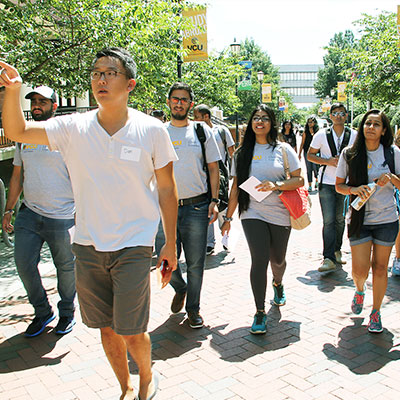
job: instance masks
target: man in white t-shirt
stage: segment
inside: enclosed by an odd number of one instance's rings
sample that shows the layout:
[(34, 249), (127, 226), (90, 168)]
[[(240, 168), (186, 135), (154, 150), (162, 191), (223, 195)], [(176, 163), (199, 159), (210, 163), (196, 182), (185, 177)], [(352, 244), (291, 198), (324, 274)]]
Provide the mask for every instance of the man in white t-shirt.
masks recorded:
[[(194, 107), (193, 111), (194, 121), (203, 121), (211, 128), (216, 140), (221, 156), (221, 160), (230, 174), (231, 157), (234, 151), (235, 144), (230, 131), (225, 126), (221, 125), (213, 124), (211, 118), (211, 111), (209, 107), (203, 103)], [(214, 224), (210, 224), (208, 228), (207, 241), (207, 255), (210, 255), (214, 251), (215, 243)], [(223, 216), (226, 215), (226, 208), (218, 214), (218, 219), (219, 227), (221, 227), (224, 222)], [(225, 185), (229, 186), (228, 180)]]
[[(74, 256), (72, 252), (69, 230), (73, 229), (75, 210), (73, 194), (68, 171), (60, 153), (51, 151), (47, 146), (42, 145), (19, 143), (16, 147), (13, 164), (13, 171), (8, 192), (8, 196), (2, 223), (4, 230), (8, 232), (15, 231), (14, 257), (17, 270), (35, 312), (35, 317), (24, 333), (25, 337), (35, 337), (41, 334), (49, 323), (56, 318), (42, 283), (39, 269), (40, 253), (45, 241), (49, 247), (57, 274), (57, 286), (60, 300), (57, 304), (59, 319), (54, 331), (58, 336), (71, 332), (75, 324), (74, 313), (75, 308), (74, 301), (76, 293), (75, 287)], [(32, 118), (36, 121), (45, 121), (53, 117), (57, 107), (57, 96), (53, 89), (46, 86), (39, 86), (25, 96), (31, 102), (30, 107)], [(15, 229), (11, 223), (13, 210), (23, 190), (24, 199), (15, 222)]]
[(341, 249), (345, 224), (345, 219), (343, 214), (344, 204), (344, 196), (336, 192), (335, 188), (336, 172), (339, 156), (344, 147), (348, 145), (352, 145), (356, 136), (356, 132), (344, 126), (348, 115), (345, 106), (340, 103), (336, 103), (331, 106), (330, 113), (330, 118), (333, 123), (331, 127), (326, 129), (321, 129), (314, 135), (307, 154), (307, 158), (309, 161), (320, 165), (318, 181), (320, 182), (319, 189), (319, 196), (323, 219), (323, 255), (324, 259), (317, 271), (324, 272), (335, 271), (337, 262), (343, 264), (346, 262), (342, 258)]
[(103, 347), (121, 387), (121, 400), (136, 399), (128, 368), (127, 351), (131, 354), (140, 371), (139, 400), (154, 398), (158, 385), (158, 378), (151, 368), (151, 342), (147, 331), (150, 297), (150, 270), (153, 244), (160, 218), (160, 207), (166, 239), (156, 267), (166, 260), (162, 283), (167, 283), (176, 265), (176, 239), (177, 193), (173, 173), (173, 163), (177, 158), (167, 131), (161, 122), (127, 106), (129, 94), (135, 87), (136, 65), (131, 56), (125, 49), (109, 48), (97, 52), (91, 70), (91, 88), (100, 109), (81, 114), (76, 114), (53, 118), (43, 123), (25, 122), (20, 105), (20, 95), (21, 79), (16, 69), (0, 60), (0, 86), (6, 87), (3, 108), (3, 125), (6, 136), (15, 141), (48, 145), (50, 149), (60, 151), (69, 170), (76, 206), (76, 228), (73, 247), (76, 258), (76, 283), (82, 319), (87, 326), (100, 329)]
[[(180, 312), (186, 302), (186, 309), (189, 326), (194, 329), (203, 327), (204, 322), (200, 312), (200, 297), (205, 263), (207, 232), (208, 224), (213, 222), (217, 219), (218, 213), (219, 168), (218, 163), (220, 156), (217, 144), (210, 128), (205, 124), (200, 122), (194, 123), (188, 120), (188, 114), (193, 105), (194, 95), (190, 86), (179, 82), (172, 85), (169, 91), (167, 102), (171, 112), (171, 121), (166, 124), (172, 142), (179, 159), (174, 165), (174, 172), (177, 184), (179, 203), (178, 211), (177, 238), (178, 256), (182, 246), (184, 251), (187, 269), (187, 277), (186, 282), (183, 278), (180, 266), (173, 273), (171, 284), (176, 292), (171, 305), (171, 312), (176, 313)], [(201, 130), (204, 135), (204, 147), (206, 163), (210, 178), (210, 197), (208, 191), (208, 186), (202, 147), (197, 135)], [(157, 252), (162, 240), (162, 230), (158, 231), (156, 245)]]

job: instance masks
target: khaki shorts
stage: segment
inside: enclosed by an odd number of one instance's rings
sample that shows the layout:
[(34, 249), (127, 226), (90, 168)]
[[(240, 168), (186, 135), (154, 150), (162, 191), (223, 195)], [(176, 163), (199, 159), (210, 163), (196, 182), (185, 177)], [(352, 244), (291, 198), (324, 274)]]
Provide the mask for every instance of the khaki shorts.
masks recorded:
[(76, 285), (82, 320), (89, 328), (98, 328), (111, 327), (118, 335), (135, 335), (146, 332), (149, 318), (150, 294), (150, 271), (152, 252), (152, 247), (142, 246), (125, 248), (114, 252), (100, 252), (95, 250), (93, 246), (85, 246), (73, 244), (72, 250), (76, 257)]

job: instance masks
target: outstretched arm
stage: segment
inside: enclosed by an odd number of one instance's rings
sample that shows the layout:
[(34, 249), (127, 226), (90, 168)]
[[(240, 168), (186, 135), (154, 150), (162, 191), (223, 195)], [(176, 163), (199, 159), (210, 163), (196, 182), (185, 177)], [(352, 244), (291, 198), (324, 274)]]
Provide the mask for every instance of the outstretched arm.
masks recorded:
[(20, 91), (22, 83), (22, 80), (17, 70), (10, 65), (0, 60), (0, 86), (5, 87), (5, 93), (2, 111), (2, 121), (5, 134), (10, 140), (23, 143), (31, 143), (49, 145), (48, 139), (43, 125), (39, 122), (27, 122), (24, 117), (20, 102)]

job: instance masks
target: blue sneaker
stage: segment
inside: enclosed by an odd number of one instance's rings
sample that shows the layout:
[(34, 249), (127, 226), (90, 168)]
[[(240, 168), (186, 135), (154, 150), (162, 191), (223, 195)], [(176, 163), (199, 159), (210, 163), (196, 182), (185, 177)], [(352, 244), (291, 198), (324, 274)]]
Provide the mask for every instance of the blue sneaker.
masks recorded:
[(284, 290), (284, 287), (281, 282), (278, 286), (273, 280), (273, 284), (274, 296), (273, 303), (278, 306), (282, 306), (286, 304), (286, 298)]
[(371, 314), (370, 315), (370, 320), (368, 326), (368, 331), (371, 333), (381, 333), (383, 330), (380, 312), (377, 310), (373, 310)]
[(60, 317), (59, 321), (55, 328), (55, 333), (58, 335), (64, 335), (72, 331), (73, 327), (76, 323), (75, 319), (72, 317)]
[(263, 311), (257, 311), (257, 313), (255, 314), (253, 323), (250, 330), (250, 333), (255, 334), (265, 334), (266, 332), (266, 318), (267, 320), (266, 313)]
[(365, 291), (362, 292), (356, 291), (351, 305), (351, 309), (353, 313), (358, 315), (359, 314), (362, 312), (365, 294)]
[(393, 264), (391, 274), (393, 276), (400, 276), (400, 259), (396, 258), (395, 258), (393, 262)]
[(25, 337), (34, 337), (40, 335), (48, 324), (55, 319), (55, 314), (51, 311), (47, 316), (41, 317), (35, 317), (31, 323), (28, 327), (24, 334)]

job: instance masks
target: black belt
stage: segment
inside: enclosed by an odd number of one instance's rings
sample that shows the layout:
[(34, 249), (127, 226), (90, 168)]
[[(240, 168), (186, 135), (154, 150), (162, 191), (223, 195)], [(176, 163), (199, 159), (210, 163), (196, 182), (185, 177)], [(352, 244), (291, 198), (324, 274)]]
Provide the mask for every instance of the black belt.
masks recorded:
[(178, 200), (178, 205), (181, 206), (191, 205), (195, 204), (208, 200), (208, 194), (206, 193), (199, 195), (191, 198), (181, 199)]

